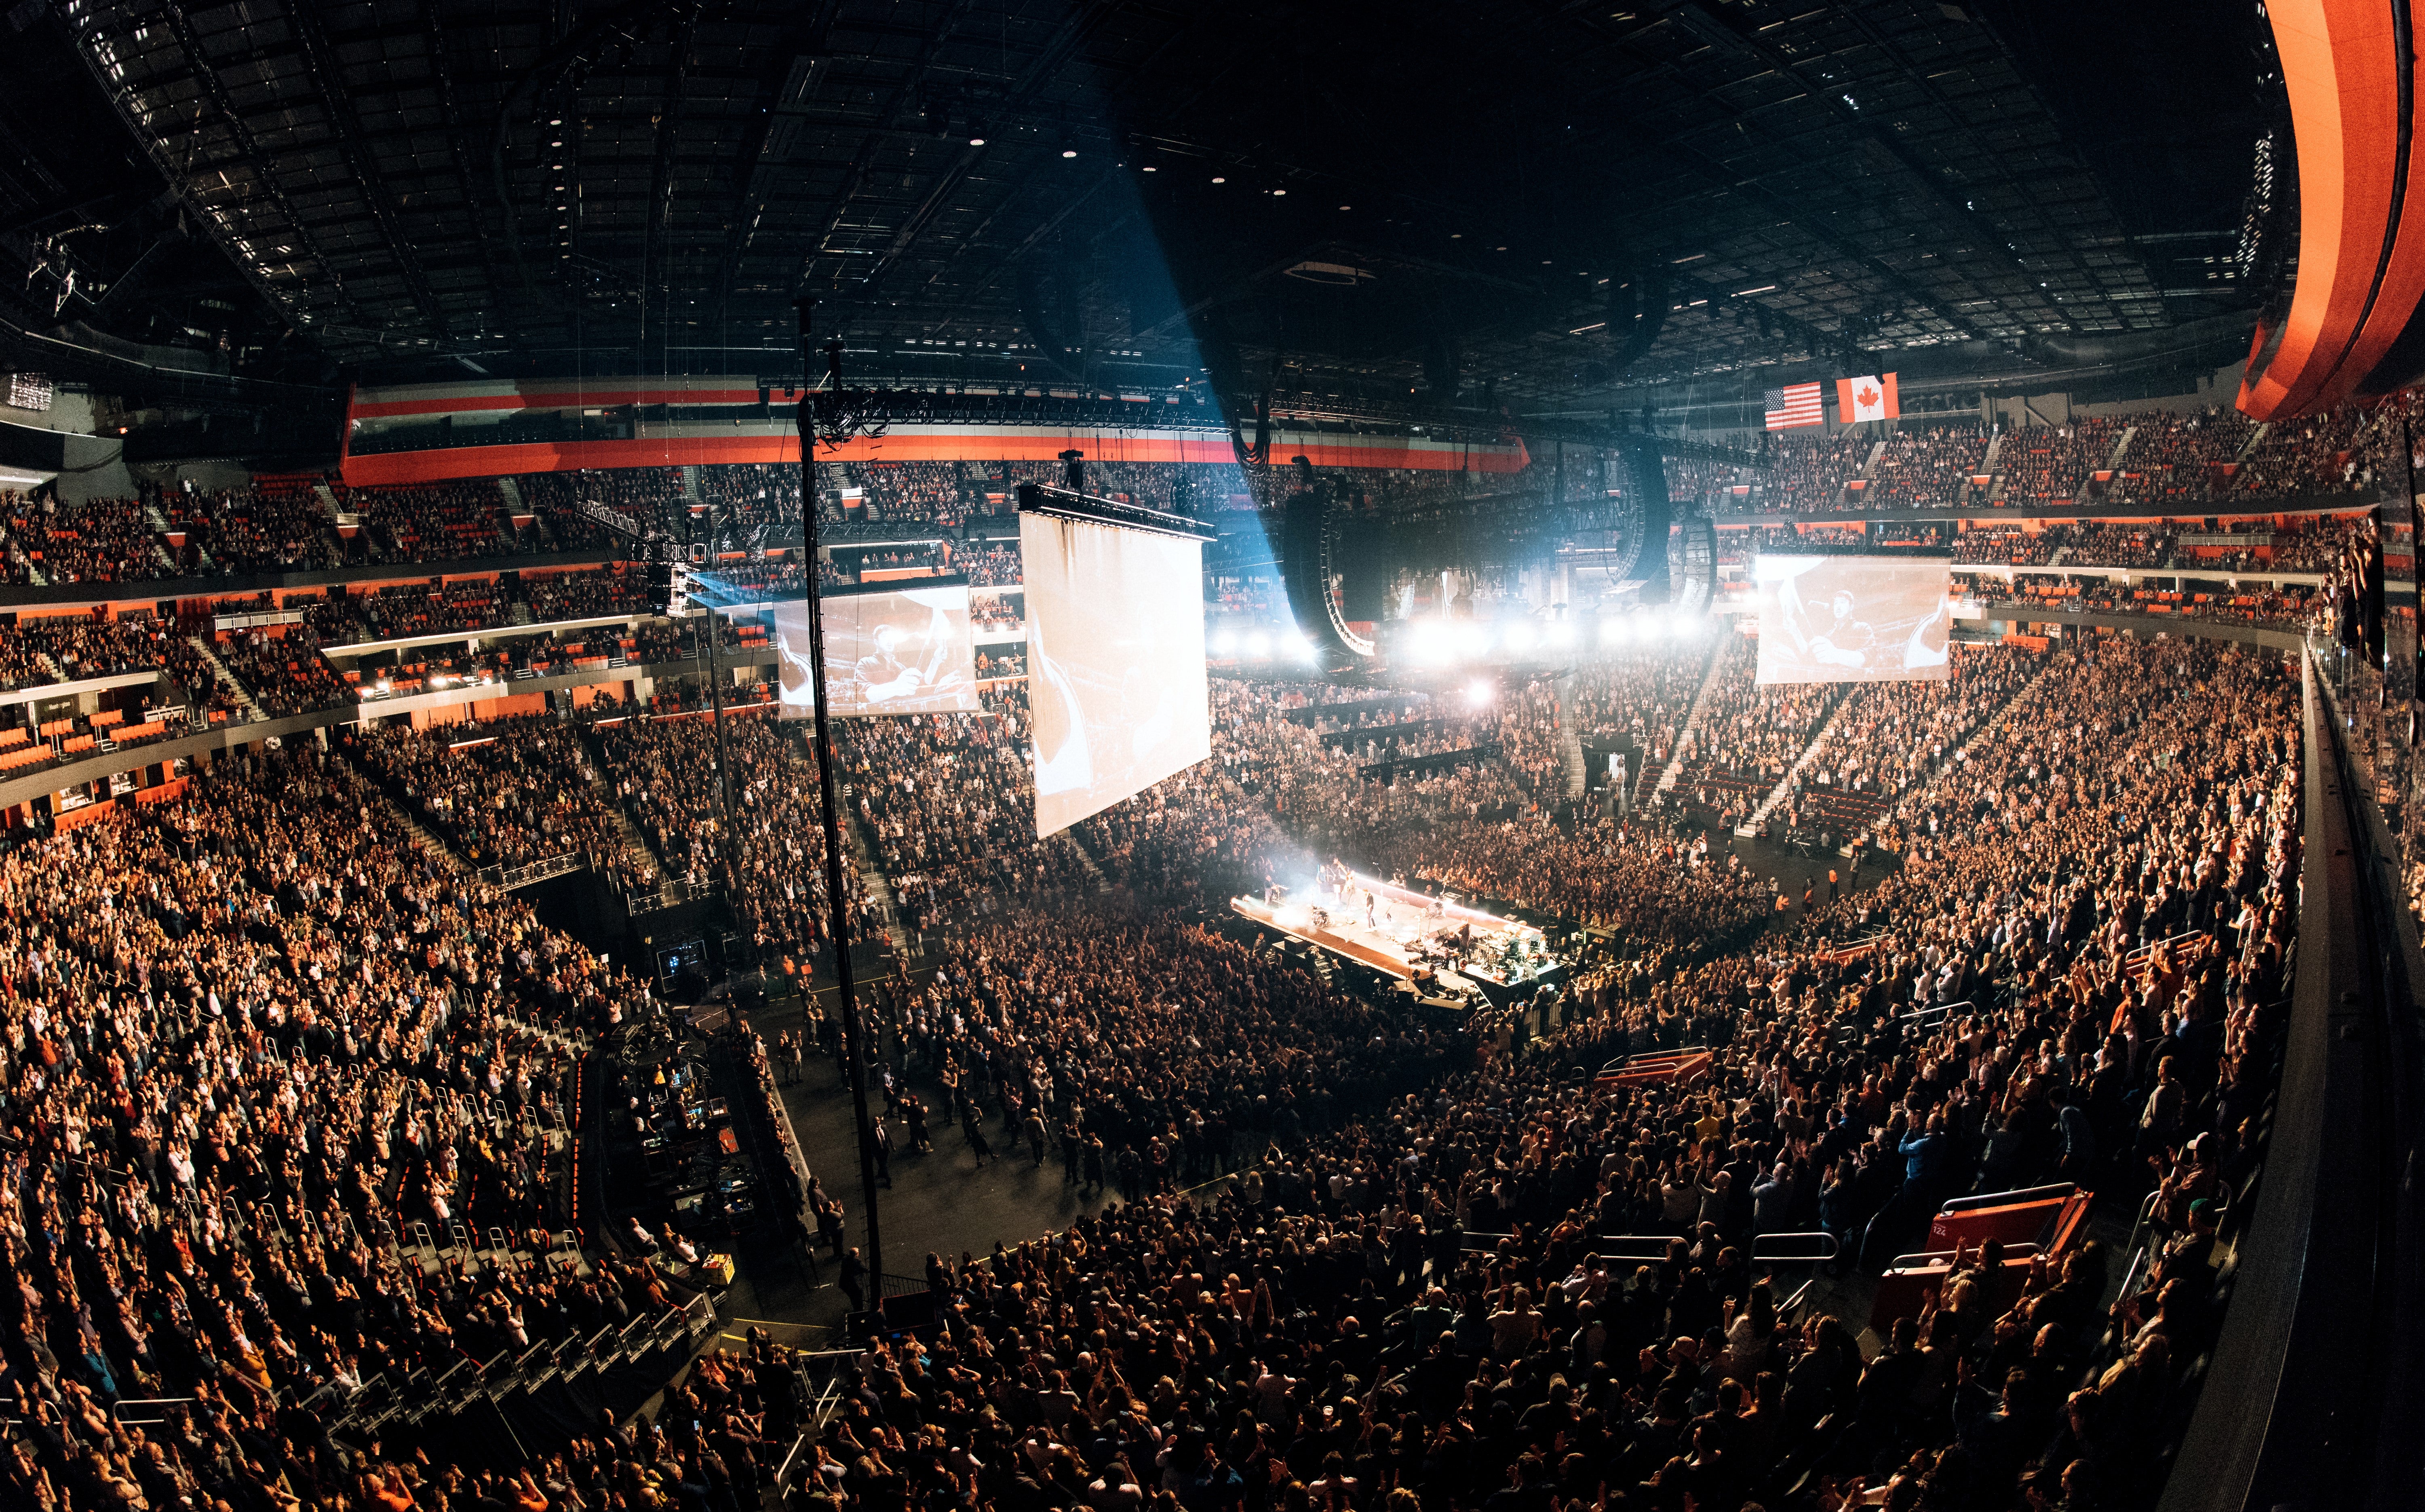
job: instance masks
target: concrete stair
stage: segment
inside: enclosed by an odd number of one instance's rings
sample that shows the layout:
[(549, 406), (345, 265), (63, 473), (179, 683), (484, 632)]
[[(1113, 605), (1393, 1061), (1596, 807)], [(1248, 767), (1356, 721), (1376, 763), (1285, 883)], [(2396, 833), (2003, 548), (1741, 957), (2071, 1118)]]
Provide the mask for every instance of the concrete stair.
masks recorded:
[(264, 720), (268, 716), (254, 700), (248, 687), (217, 655), (215, 648), (206, 637), (195, 635), (188, 637), (189, 642), (204, 658), (217, 672), (223, 683), (233, 690), (240, 707), (249, 720)]
[(1793, 781), (1814, 760), (1837, 722), (1855, 700), (1849, 694), (1855, 684), (1847, 684), (1838, 693), (1835, 702), (1788, 770), (1756, 809), (1746, 823), (1736, 829), (1738, 836), (1748, 837), (1756, 833), (1766, 818), (1791, 796)]
[(1111, 883), (1101, 869), (1097, 857), (1080, 837), (1077, 829), (1073, 828), (1064, 832), (1084, 870), (1095, 880), (1097, 893), (1106, 893), (1114, 890)]
[(1566, 778), (1566, 796), (1570, 800), (1582, 796), (1588, 785), (1587, 766), (1579, 735), (1573, 726), (1572, 712), (1574, 679), (1570, 675), (1555, 682), (1558, 716), (1556, 729), (1557, 743)]
[(1703, 682), (1695, 696), (1670, 758), (1656, 785), (1655, 792), (1662, 796), (1674, 789), (1689, 759), (1693, 743), (1710, 697), (1725, 666), (1727, 636), (1722, 634), (1714, 639)]
[[(2048, 665), (2042, 665), (2036, 674), (2015, 690), (2006, 701), (1981, 722), (1977, 729), (1951, 751), (1939, 766), (1899, 793), (1887, 812), (1896, 812), (1904, 798), (1924, 794), (1957, 764), (1955, 758), (1982, 738), (2027, 712), (2048, 669)], [(1849, 856), (1854, 852), (1850, 843), (1839, 847), (1839, 854)]]
[(842, 797), (846, 822), (842, 830), (859, 869), (861, 884), (875, 906), (885, 935), (899, 957), (906, 961), (911, 955), (910, 941), (900, 922), (898, 901), (879, 862), (877, 849), (867, 832), (864, 820), (847, 799), (847, 788)]

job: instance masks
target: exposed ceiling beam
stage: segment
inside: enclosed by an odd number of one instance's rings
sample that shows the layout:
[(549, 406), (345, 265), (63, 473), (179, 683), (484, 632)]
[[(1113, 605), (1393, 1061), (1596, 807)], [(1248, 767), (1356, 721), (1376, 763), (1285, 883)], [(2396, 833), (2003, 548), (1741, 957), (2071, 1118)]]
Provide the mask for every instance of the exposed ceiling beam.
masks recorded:
[(308, 0), (283, 0), (289, 24), (301, 47), (308, 77), (333, 129), (339, 150), (387, 245), (387, 249), (433, 336), (442, 341), (452, 339), (446, 314), (430, 286), (392, 198), (380, 164), (369, 150), (347, 85), (314, 6)]

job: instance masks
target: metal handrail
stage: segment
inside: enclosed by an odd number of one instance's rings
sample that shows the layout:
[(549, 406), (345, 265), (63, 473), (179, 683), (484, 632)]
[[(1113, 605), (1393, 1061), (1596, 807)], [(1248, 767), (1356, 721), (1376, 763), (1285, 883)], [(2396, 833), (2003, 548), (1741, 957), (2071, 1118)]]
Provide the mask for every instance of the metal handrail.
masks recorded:
[[(1750, 1258), (1754, 1263), (1765, 1260), (1791, 1263), (1800, 1262), (1822, 1263), (1836, 1258), (1840, 1249), (1840, 1239), (1832, 1232), (1824, 1231), (1805, 1231), (1757, 1234), (1752, 1243)], [(1824, 1251), (1811, 1255), (1763, 1253), (1763, 1247), (1772, 1242), (1799, 1241), (1824, 1241)]]
[[(1890, 1270), (1903, 1266), (1908, 1263), (1931, 1263), (1941, 1261), (1950, 1263), (1956, 1251), (1949, 1249), (1908, 1253), (1893, 1257), (1887, 1263), (1887, 1269)], [(2041, 1251), (2037, 1241), (2020, 1241), (2006, 1245), (2005, 1249), (2005, 1260), (2035, 1258)]]
[(2068, 1197), (2078, 1193), (2079, 1187), (2074, 1182), (2056, 1182), (2034, 1187), (1979, 1194), (1947, 1200), (1938, 1208), (1938, 1215), (1987, 1207), (2057, 1197)]
[(2209, 932), (2202, 929), (2191, 929), (2142, 946), (2125, 954), (2124, 966), (2125, 971), (2139, 969), (2144, 957), (2151, 959), (2154, 953), (2164, 946), (2176, 944), (2183, 941), (2207, 938)]
[[(1669, 1246), (1680, 1239), (1679, 1235), (1656, 1234), (1652, 1235), (1598, 1235), (1591, 1252), (1604, 1258), (1616, 1259), (1662, 1261), (1665, 1259)], [(1651, 1247), (1648, 1254), (1628, 1254), (1611, 1248), (1611, 1245), (1636, 1247)]]

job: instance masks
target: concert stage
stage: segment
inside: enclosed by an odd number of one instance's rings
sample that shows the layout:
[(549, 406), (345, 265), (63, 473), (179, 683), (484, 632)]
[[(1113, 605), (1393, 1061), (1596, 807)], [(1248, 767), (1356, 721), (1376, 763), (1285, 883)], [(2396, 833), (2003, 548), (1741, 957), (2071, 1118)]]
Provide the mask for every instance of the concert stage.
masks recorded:
[(1275, 901), (1253, 895), (1232, 898), (1231, 909), (1242, 917), (1404, 982), (1434, 975), (1446, 991), (1472, 989), (1499, 1006), (1565, 980), (1567, 968), (1550, 953), (1546, 934), (1538, 927), (1350, 872), (1342, 893), (1324, 883), (1291, 891)]

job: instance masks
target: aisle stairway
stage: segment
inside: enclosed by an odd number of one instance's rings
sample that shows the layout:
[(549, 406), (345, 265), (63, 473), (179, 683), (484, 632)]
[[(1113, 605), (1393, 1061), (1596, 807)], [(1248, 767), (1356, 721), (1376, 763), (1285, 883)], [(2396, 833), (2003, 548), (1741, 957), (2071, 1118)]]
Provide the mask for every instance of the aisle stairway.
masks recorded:
[(1566, 775), (1566, 796), (1570, 800), (1582, 797), (1588, 786), (1587, 767), (1581, 741), (1574, 726), (1572, 705), (1576, 679), (1570, 674), (1553, 683), (1557, 713), (1557, 742)]
[(1694, 740), (1710, 697), (1720, 678), (1731, 631), (1715, 635), (1703, 680), (1671, 753), (1671, 758), (1659, 780), (1654, 792), (1664, 796), (1675, 787), (1688, 761)]
[(222, 683), (231, 689), (249, 720), (263, 720), (268, 716), (253, 700), (246, 685), (217, 654), (215, 648), (204, 635), (188, 635), (189, 642), (215, 669)]
[(1814, 760), (1836, 724), (1855, 700), (1850, 695), (1855, 684), (1846, 684), (1837, 690), (1834, 703), (1800, 753), (1744, 824), (1736, 829), (1737, 836), (1747, 838), (1757, 833), (1768, 815), (1790, 796), (1794, 780)]
[(857, 865), (864, 890), (876, 907), (885, 935), (901, 959), (907, 961), (912, 954), (909, 940), (900, 922), (898, 901), (878, 861), (878, 852), (861, 816), (850, 800), (846, 784), (842, 795), (842, 804), (847, 822), (843, 830)]
[(471, 870), (470, 864), (446, 843), (425, 826), (410, 809), (395, 800), (386, 782), (375, 772), (347, 757), (341, 744), (331, 742), (329, 748), (329, 759), (348, 767), (380, 794), (381, 797), (411, 843), (438, 861), (451, 874), (461, 875)]
[(1091, 850), (1080, 837), (1077, 829), (1073, 828), (1064, 832), (1083, 868), (1093, 879), (1099, 893), (1110, 893), (1113, 887)]
[[(1945, 774), (1957, 764), (1957, 757), (1983, 737), (2026, 713), (2032, 695), (2040, 685), (2052, 663), (2051, 657), (2042, 660), (2037, 671), (2017, 688), (2006, 701), (1994, 711), (1933, 770), (1923, 775), (1921, 779), (1892, 796), (1887, 810), (1888, 813), (1906, 797), (1924, 794)], [(1839, 854), (1849, 856), (1853, 853), (1852, 844), (1838, 846)]]

